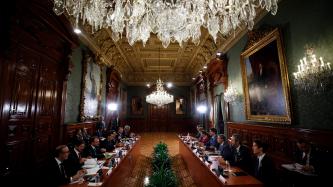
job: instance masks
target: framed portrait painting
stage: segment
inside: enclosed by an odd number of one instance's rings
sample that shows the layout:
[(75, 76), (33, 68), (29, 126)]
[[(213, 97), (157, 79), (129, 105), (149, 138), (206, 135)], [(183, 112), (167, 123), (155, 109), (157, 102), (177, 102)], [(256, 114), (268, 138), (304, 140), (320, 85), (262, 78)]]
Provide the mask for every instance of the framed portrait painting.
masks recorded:
[(244, 92), (245, 112), (247, 120), (256, 121), (291, 124), (289, 86), (289, 82), (285, 60), (280, 32), (277, 28), (259, 32), (253, 31), (249, 36), (249, 42), (245, 50), (241, 55), (241, 62), (243, 85)]
[(92, 55), (88, 53), (86, 53), (84, 58), (83, 65), (83, 69), (81, 98), (80, 113), (80, 117), (81, 121), (95, 121), (99, 119), (101, 111), (100, 112), (101, 106), (101, 99), (103, 80), (102, 68), (98, 64), (94, 63), (94, 59)]
[(185, 108), (186, 110), (185, 106), (186, 108), (185, 99), (183, 98), (176, 98), (175, 100), (176, 110), (175, 108), (176, 114), (177, 115), (184, 115), (185, 113)]
[(143, 104), (143, 100), (142, 98), (137, 96), (133, 96), (131, 99), (131, 114), (134, 115), (143, 115), (144, 109)]

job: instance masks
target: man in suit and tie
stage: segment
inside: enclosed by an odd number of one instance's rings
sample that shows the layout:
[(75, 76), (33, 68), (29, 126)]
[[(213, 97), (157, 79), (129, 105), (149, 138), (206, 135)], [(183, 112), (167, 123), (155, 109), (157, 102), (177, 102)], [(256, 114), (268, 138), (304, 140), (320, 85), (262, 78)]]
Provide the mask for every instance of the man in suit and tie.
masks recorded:
[(230, 164), (234, 166), (237, 166), (248, 172), (251, 171), (252, 163), (251, 158), (250, 151), (248, 147), (240, 143), (240, 135), (238, 134), (233, 134), (231, 138), (232, 153), (233, 157), (230, 161)]
[(268, 145), (259, 140), (254, 140), (253, 143), (252, 148), (254, 156), (255, 154), (254, 171), (254, 176), (259, 180), (264, 183), (265, 187), (269, 186), (273, 186), (277, 183), (275, 176), (275, 166), (271, 158), (267, 155), (266, 150), (267, 152)]
[(303, 170), (309, 172), (315, 173), (319, 173), (320, 171), (320, 154), (313, 148), (312, 148), (310, 143), (309, 142), (302, 139), (299, 139), (296, 144), (298, 148), (298, 151), (296, 152), (295, 159), (296, 163), (303, 165)]
[(232, 155), (231, 148), (229, 144), (226, 140), (226, 138), (223, 134), (219, 134), (217, 137), (217, 141), (219, 145), (218, 151), (219, 149), (220, 154), (223, 158), (223, 160), (219, 162), (227, 161), (229, 161), (233, 158)]
[(217, 137), (217, 129), (215, 128), (211, 128), (209, 132), (210, 136), (210, 137), (209, 141), (205, 144), (207, 150), (208, 149), (216, 149), (218, 148)]
[(60, 145), (56, 148), (54, 157), (50, 160), (47, 166), (45, 174), (47, 175), (45, 179), (47, 179), (47, 185), (59, 186), (62, 185), (67, 184), (73, 181), (79, 180), (85, 174), (85, 170), (81, 170), (77, 171), (77, 173), (73, 175), (68, 174), (64, 165), (63, 162), (68, 159), (69, 153), (69, 148), (65, 145)]
[(114, 150), (117, 144), (116, 140), (114, 139), (116, 139), (116, 135), (118, 135), (114, 132), (110, 133), (109, 133), (106, 140), (102, 142), (102, 147), (106, 149), (106, 151), (110, 152)]
[(100, 159), (105, 157), (103, 153), (107, 152), (106, 151), (104, 148), (100, 148), (99, 145), (100, 145), (100, 141), (98, 137), (97, 136), (93, 136), (93, 138), (92, 136), (89, 142), (91, 143), (85, 148), (84, 155), (84, 156), (92, 158), (96, 158)]
[(117, 140), (120, 141), (123, 137), (124, 139), (124, 128), (120, 126), (118, 127), (117, 136)]
[(67, 160), (64, 161), (65, 169), (66, 167), (67, 174), (72, 175), (74, 175), (78, 171), (82, 169), (82, 166), (86, 160), (86, 158), (82, 157), (82, 154), (84, 150), (85, 146), (85, 142), (82, 140), (76, 140), (78, 141), (74, 142), (74, 148), (71, 150)]

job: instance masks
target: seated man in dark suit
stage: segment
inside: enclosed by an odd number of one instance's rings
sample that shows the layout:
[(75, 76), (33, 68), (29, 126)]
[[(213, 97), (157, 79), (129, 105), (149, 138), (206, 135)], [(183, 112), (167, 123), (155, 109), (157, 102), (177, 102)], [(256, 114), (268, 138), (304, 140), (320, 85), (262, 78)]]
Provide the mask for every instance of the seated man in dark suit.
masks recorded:
[(75, 175), (77, 172), (78, 171), (82, 169), (82, 166), (86, 160), (86, 158), (82, 157), (82, 154), (84, 150), (85, 146), (85, 143), (82, 139), (81, 141), (77, 140), (78, 141), (74, 142), (74, 148), (71, 150), (67, 160), (64, 161), (64, 163), (66, 170), (67, 174), (71, 175)]
[(308, 172), (319, 173), (320, 171), (320, 154), (313, 148), (312, 148), (310, 143), (309, 142), (302, 139), (301, 139), (297, 141), (297, 144), (298, 150), (295, 155), (295, 162), (300, 164), (303, 165), (303, 170)]
[(217, 137), (217, 141), (219, 145), (218, 151), (219, 149), (220, 153), (220, 154), (223, 158), (224, 159), (219, 162), (229, 161), (233, 158), (230, 145), (229, 144), (226, 140), (226, 138), (223, 134), (219, 134)]
[(115, 141), (116, 137), (116, 133), (115, 132), (113, 133), (109, 133), (106, 140), (102, 142), (102, 147), (106, 149), (106, 151), (110, 152), (114, 150), (117, 144), (116, 139)]
[(250, 172), (252, 167), (251, 168), (252, 162), (249, 148), (246, 146), (241, 144), (240, 141), (240, 135), (238, 134), (233, 134), (231, 138), (232, 153), (233, 157), (230, 161), (230, 164), (233, 166), (237, 166), (248, 172)]
[(124, 139), (124, 128), (120, 126), (118, 127), (117, 136), (117, 140), (120, 141), (123, 137)]
[(99, 145), (100, 145), (100, 141), (98, 137), (96, 136), (93, 137), (92, 136), (89, 142), (91, 143), (85, 148), (84, 152), (84, 156), (90, 158), (88, 157), (93, 158), (99, 158), (97, 159), (103, 158), (105, 157), (103, 153), (107, 151), (103, 148), (100, 148)]
[(45, 179), (47, 179), (47, 186), (58, 186), (70, 183), (72, 181), (79, 180), (85, 174), (85, 170), (79, 170), (75, 175), (71, 175), (66, 173), (66, 169), (63, 163), (64, 161), (68, 159), (69, 153), (69, 148), (65, 145), (60, 145), (56, 148), (55, 153), (55, 157), (52, 158), (49, 162), (46, 169), (45, 174), (47, 175)]
[(209, 141), (205, 144), (206, 148), (206, 149), (210, 149), (214, 150), (218, 148), (217, 137), (217, 130), (215, 128), (211, 128), (209, 132), (210, 136), (210, 137)]
[(268, 145), (264, 143), (259, 140), (254, 140), (252, 146), (253, 154), (256, 156), (254, 164), (254, 169), (253, 173), (255, 177), (259, 180), (264, 183), (264, 186), (273, 186), (277, 182), (275, 176), (275, 166), (271, 158), (267, 155), (266, 150), (267, 152)]

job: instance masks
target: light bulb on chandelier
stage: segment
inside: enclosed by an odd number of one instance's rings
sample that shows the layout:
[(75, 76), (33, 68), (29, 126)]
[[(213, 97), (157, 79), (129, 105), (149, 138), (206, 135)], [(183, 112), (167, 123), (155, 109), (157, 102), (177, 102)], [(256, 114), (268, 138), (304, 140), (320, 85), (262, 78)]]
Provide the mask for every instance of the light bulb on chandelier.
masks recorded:
[(144, 46), (152, 33), (157, 34), (157, 36), (162, 42), (163, 47), (167, 47), (172, 42), (178, 42), (181, 47), (183, 43), (191, 39), (193, 43), (197, 45), (200, 43), (201, 31), (201, 27), (207, 28), (208, 32), (213, 38), (216, 43), (218, 32), (225, 36), (244, 24), (251, 30), (254, 25), (254, 20), (256, 17), (256, 11), (259, 7), (264, 10), (270, 11), (273, 16), (277, 13), (277, 0), (253, 0), (249, 1), (227, 0), (140, 0), (116, 0), (112, 1), (108, 0), (54, 0), (54, 4), (53, 11), (58, 15), (65, 13), (75, 18), (76, 24), (80, 19), (83, 24), (87, 23), (92, 26), (92, 33), (103, 28), (111, 28), (113, 41), (118, 41), (121, 37), (125, 29), (126, 31), (126, 36), (129, 43), (131, 45), (138, 41), (142, 41)]
[(239, 95), (239, 94), (235, 88), (233, 87), (231, 83), (230, 83), (228, 87), (227, 88), (226, 92), (224, 94), (224, 100), (229, 103), (232, 102), (236, 101)]
[(333, 75), (330, 62), (324, 62), (323, 58), (321, 57), (317, 58), (314, 52), (314, 48), (312, 47), (306, 46), (306, 50), (305, 55), (300, 61), (299, 65), (296, 67), (298, 67), (298, 71), (293, 73), (295, 86), (304, 90), (315, 93), (319, 93), (321, 91), (325, 90), (328, 85), (331, 84)]

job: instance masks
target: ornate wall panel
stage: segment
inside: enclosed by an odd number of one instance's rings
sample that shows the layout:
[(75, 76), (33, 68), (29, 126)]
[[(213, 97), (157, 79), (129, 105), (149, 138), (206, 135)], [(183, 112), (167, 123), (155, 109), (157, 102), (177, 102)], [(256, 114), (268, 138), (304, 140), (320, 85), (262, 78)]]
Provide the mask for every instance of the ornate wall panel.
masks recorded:
[(72, 34), (64, 17), (58, 17), (49, 13), (52, 9), (52, 4), (47, 1), (28, 0), (30, 1), (17, 0), (7, 7), (9, 12), (13, 12), (0, 19), (5, 19), (9, 24), (6, 29), (8, 30), (9, 36), (0, 36), (2, 41), (8, 44), (1, 52), (0, 56), (1, 62), (0, 84), (2, 87), (0, 94), (0, 148), (0, 176), (18, 176), (26, 178), (38, 175), (38, 169), (43, 165), (56, 144), (58, 144), (61, 136), (60, 131), (60, 126), (62, 119), (62, 105), (65, 100), (64, 94), (65, 88), (65, 78), (68, 71), (67, 57), (70, 52), (72, 47), (76, 46), (77, 40)]

